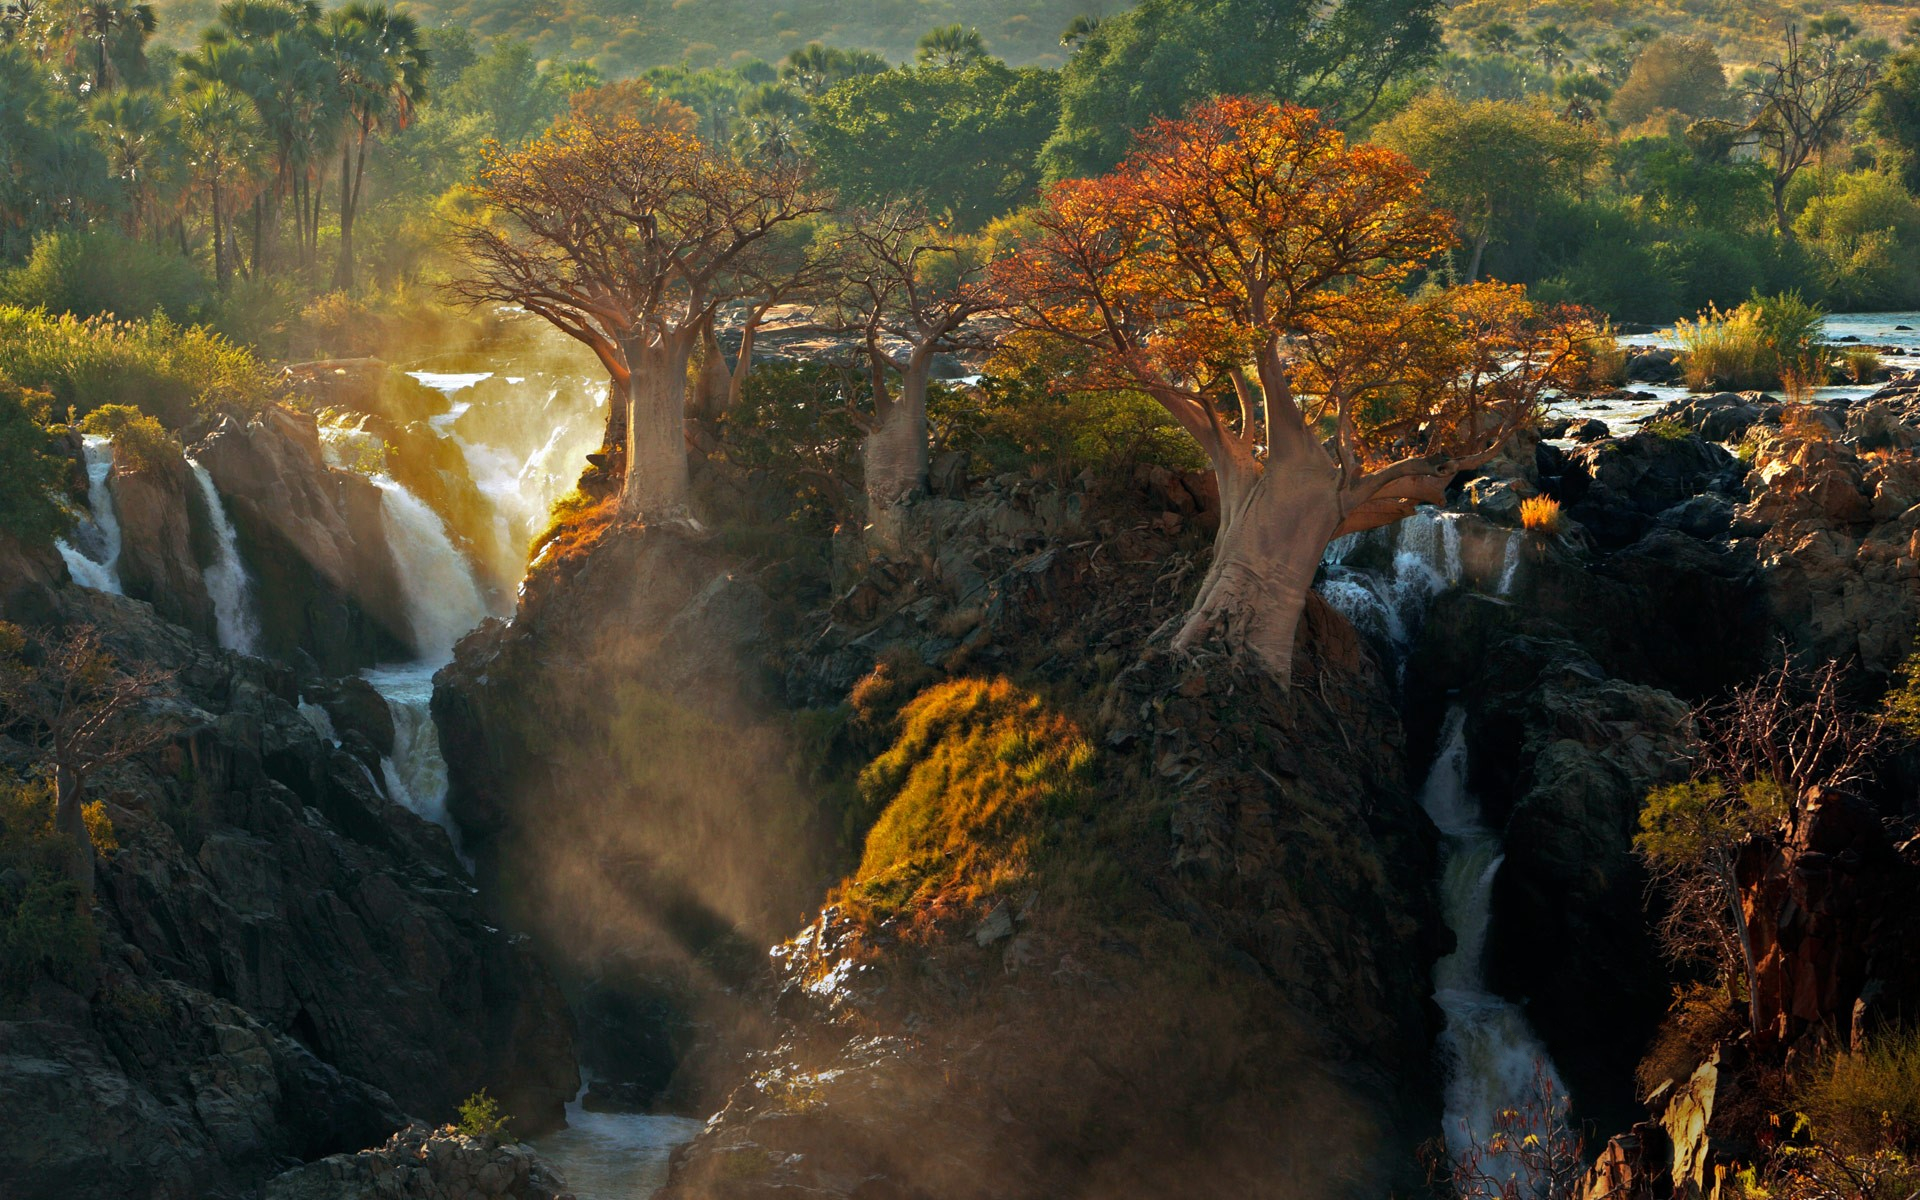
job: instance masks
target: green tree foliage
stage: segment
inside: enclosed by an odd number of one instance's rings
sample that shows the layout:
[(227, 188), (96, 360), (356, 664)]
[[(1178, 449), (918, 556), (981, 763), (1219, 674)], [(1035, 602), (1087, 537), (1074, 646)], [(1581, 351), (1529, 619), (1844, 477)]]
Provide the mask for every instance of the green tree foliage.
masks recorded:
[(498, 1102), (483, 1089), (470, 1096), (458, 1106), (459, 1121), (457, 1129), (466, 1136), (494, 1141), (506, 1138), (512, 1117), (501, 1111)]
[(1115, 164), (1128, 149), (1130, 135), (1156, 117), (1176, 117), (1194, 101), (1225, 93), (1264, 95), (1331, 109), (1350, 120), (1369, 112), (1389, 80), (1429, 60), (1440, 44), (1436, 0), (1340, 0), (1332, 4), (1295, 0), (1146, 0), (1137, 7), (1102, 22), (1079, 46), (1062, 73), (1060, 127), (1046, 147), (1044, 163), (1050, 178), (1093, 175)]
[(79, 423), (81, 431), (113, 440), (116, 462), (134, 470), (151, 469), (178, 458), (182, 452), (182, 446), (157, 419), (132, 406), (107, 403), (94, 409)]
[(1920, 304), (1920, 204), (1896, 179), (1875, 171), (1835, 175), (1808, 201), (1794, 222), (1795, 234), (1819, 255), (1822, 285), (1831, 303), (1843, 309), (1872, 310), (1898, 309)]
[(42, 311), (0, 305), (0, 375), (22, 386), (51, 393), (56, 411), (76, 410), (82, 415), (103, 404), (135, 405), (174, 430), (227, 406), (255, 412), (272, 395), (268, 374), (251, 352), (202, 327), (183, 327), (164, 317), (136, 321), (49, 315)]
[(85, 317), (107, 314), (141, 318), (162, 314), (188, 322), (212, 316), (215, 298), (204, 276), (176, 250), (107, 230), (91, 232), (55, 231), (38, 238), (28, 262), (0, 276), (0, 302)]
[(0, 44), (0, 255), (12, 256), (24, 251), (37, 232), (80, 224), (107, 205), (111, 198), (105, 156), (87, 130), (82, 109), (72, 98), (58, 90), (23, 46)]
[(1866, 124), (1884, 143), (1903, 183), (1909, 191), (1920, 191), (1920, 46), (1902, 51), (1886, 63), (1878, 84), (1864, 114)]
[(1690, 119), (1730, 117), (1733, 104), (1723, 66), (1711, 43), (1701, 38), (1668, 38), (1651, 43), (1637, 58), (1628, 77), (1612, 98), (1610, 116), (1621, 125), (1634, 125), (1661, 111), (1672, 111)]
[(852, 79), (830, 89), (813, 104), (810, 139), (822, 183), (839, 191), (843, 203), (875, 205), (910, 197), (964, 229), (974, 229), (1028, 201), (1040, 180), (1036, 156), (1058, 119), (1058, 79), (1054, 74), (983, 60), (966, 67), (903, 69)]
[(46, 427), (51, 399), (44, 394), (28, 391), (0, 376), (0, 532), (29, 546), (44, 546), (67, 528), (68, 516), (52, 498), (65, 480), (69, 461), (57, 451), (55, 438)]
[[(55, 801), (51, 787), (39, 781), (23, 781), (0, 773), (0, 1002), (20, 999), (43, 973), (70, 986), (81, 982), (96, 953), (93, 921), (76, 906), (76, 885), (64, 874), (68, 843), (54, 827)], [(0, 642), (9, 637), (9, 630), (0, 628)]]
[(1591, 127), (1561, 119), (1544, 106), (1510, 101), (1463, 102), (1441, 93), (1428, 93), (1375, 132), (1379, 140), (1403, 152), (1428, 175), (1428, 196), (1455, 214), (1471, 248), (1465, 277), (1477, 280), (1488, 243), (1536, 217), (1549, 199), (1583, 184), (1598, 163), (1604, 147)]

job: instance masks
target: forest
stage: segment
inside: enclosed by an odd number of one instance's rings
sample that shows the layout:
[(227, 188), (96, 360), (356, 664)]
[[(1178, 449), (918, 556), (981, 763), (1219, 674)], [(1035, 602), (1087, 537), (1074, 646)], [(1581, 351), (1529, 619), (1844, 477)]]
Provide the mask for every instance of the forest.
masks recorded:
[(363, 1197), (1457, 1197), (1463, 1200), (1912, 1200), (1920, 1184), (1920, 242), (1920, 2), (1163, 0), (1101, 5), (430, 0), (9, 0), (0, 6), (0, 1127), (0, 1196), (342, 1200)]

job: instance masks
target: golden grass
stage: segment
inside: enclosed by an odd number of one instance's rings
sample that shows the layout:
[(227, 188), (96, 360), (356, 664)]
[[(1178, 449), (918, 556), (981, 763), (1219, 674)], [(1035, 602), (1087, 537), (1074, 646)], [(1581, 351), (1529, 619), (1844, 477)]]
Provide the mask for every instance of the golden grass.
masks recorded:
[(1521, 522), (1524, 529), (1536, 534), (1558, 534), (1564, 526), (1561, 507), (1557, 500), (1546, 496), (1535, 496), (1523, 500), (1520, 507)]

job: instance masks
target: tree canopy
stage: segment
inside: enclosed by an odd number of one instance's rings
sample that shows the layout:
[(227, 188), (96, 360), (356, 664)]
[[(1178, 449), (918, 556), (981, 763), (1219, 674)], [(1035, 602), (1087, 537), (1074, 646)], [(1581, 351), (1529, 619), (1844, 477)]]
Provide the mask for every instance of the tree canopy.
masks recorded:
[(1047, 144), (1043, 161), (1050, 178), (1094, 174), (1115, 164), (1127, 150), (1130, 136), (1156, 118), (1177, 116), (1193, 102), (1228, 92), (1261, 95), (1329, 109), (1349, 119), (1370, 111), (1388, 81), (1425, 61), (1439, 47), (1438, 0), (1203, 0), (1146, 0), (1136, 8), (1102, 21), (1080, 41), (1062, 73), (1060, 127)]
[(873, 206), (908, 197), (966, 229), (976, 228), (1026, 202), (1038, 184), (1037, 153), (1054, 129), (1059, 115), (1057, 75), (1032, 69), (1013, 69), (991, 59), (963, 66), (894, 70), (847, 80), (830, 89), (812, 104), (810, 144), (823, 184), (835, 188), (846, 203)]

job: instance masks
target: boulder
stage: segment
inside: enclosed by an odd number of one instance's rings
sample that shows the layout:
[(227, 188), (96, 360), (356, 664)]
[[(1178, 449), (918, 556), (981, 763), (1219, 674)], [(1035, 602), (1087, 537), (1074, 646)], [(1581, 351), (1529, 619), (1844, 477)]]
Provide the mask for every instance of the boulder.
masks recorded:
[(467, 1136), (450, 1127), (433, 1129), (416, 1122), (397, 1132), (382, 1146), (352, 1154), (337, 1154), (283, 1173), (267, 1183), (261, 1200), (574, 1200), (562, 1175), (526, 1145), (488, 1137)]
[(1703, 491), (1729, 491), (1738, 486), (1743, 466), (1721, 447), (1694, 434), (1676, 437), (1647, 430), (1576, 447), (1566, 453), (1567, 467), (1557, 483), (1560, 498), (1571, 516), (1583, 524), (1603, 546), (1626, 545), (1647, 531), (1657, 514)]

